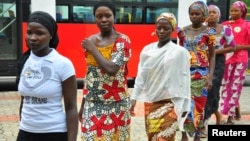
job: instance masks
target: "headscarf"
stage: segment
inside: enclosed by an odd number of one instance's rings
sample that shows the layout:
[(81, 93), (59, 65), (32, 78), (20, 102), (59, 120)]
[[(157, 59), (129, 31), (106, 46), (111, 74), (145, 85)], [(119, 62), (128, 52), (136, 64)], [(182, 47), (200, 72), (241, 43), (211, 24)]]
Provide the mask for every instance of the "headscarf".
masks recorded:
[(168, 21), (171, 25), (173, 30), (174, 31), (177, 25), (177, 22), (175, 17), (174, 14), (167, 12), (163, 12), (165, 13), (159, 14), (161, 15), (157, 17), (156, 22), (157, 23), (160, 21), (158, 20), (164, 19)]
[(244, 19), (246, 18), (247, 11), (247, 7), (245, 3), (242, 1), (235, 1), (232, 5), (231, 7), (236, 7), (240, 9), (242, 13), (241, 18)]
[(206, 4), (204, 1), (195, 1), (197, 2), (193, 2), (189, 7), (189, 12), (190, 14), (190, 9), (200, 9), (202, 11), (203, 15), (203, 22), (205, 22), (208, 17), (209, 14), (207, 5)]
[(59, 42), (59, 40), (57, 32), (57, 24), (54, 18), (49, 14), (45, 12), (41, 11), (36, 11), (32, 13), (31, 14), (28, 20), (28, 24), (32, 22), (38, 23), (42, 25), (46, 28), (47, 28), (49, 32), (52, 37), (50, 41), (49, 46), (50, 48), (54, 48), (56, 49)]
[[(32, 22), (38, 23), (42, 25), (46, 28), (47, 28), (49, 32), (52, 37), (50, 40), (49, 45), (50, 48), (54, 48), (56, 49), (59, 42), (59, 40), (57, 32), (57, 26), (56, 22), (53, 17), (49, 14), (45, 12), (39, 11), (38, 11), (31, 13), (28, 20), (28, 24)], [(17, 67), (16, 84), (18, 85), (20, 79), (20, 75), (22, 71), (24, 65), (27, 59), (29, 58), (31, 50), (29, 49), (18, 59), (17, 63)]]
[[(164, 19), (165, 19), (170, 22), (171, 26), (173, 30), (174, 31), (177, 25), (177, 22), (175, 17), (174, 14), (173, 14), (169, 12), (163, 12), (165, 13), (161, 13), (156, 19), (155, 23), (159, 22), (159, 20)], [(156, 33), (156, 31), (155, 31), (151, 33), (151, 36), (154, 36)]]
[(214, 8), (216, 11), (218, 15), (218, 17), (217, 21), (218, 23), (221, 17), (221, 13), (219, 7), (215, 5), (212, 4), (207, 7), (209, 8)]
[(93, 13), (95, 16), (96, 9), (102, 6), (108, 7), (112, 12), (115, 18), (116, 13), (115, 15), (115, 13), (116, 9), (115, 11), (115, 6), (112, 2), (108, 1), (102, 1), (98, 2), (94, 7), (93, 9)]

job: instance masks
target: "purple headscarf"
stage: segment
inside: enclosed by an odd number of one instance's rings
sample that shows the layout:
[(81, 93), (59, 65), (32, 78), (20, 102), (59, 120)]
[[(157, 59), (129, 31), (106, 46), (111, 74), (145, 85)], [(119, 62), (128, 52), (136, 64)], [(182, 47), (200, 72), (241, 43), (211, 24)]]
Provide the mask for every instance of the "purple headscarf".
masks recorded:
[(216, 11), (218, 15), (218, 17), (217, 21), (218, 23), (221, 17), (221, 13), (219, 7), (215, 5), (212, 4), (207, 7), (209, 8), (214, 8)]
[(190, 9), (200, 9), (202, 11), (203, 15), (203, 22), (205, 22), (209, 15), (208, 8), (205, 2), (203, 1), (195, 1), (197, 2), (193, 2), (189, 7), (189, 12), (190, 14)]
[(236, 7), (240, 9), (242, 13), (242, 14), (241, 18), (245, 19), (246, 17), (247, 12), (247, 8), (246, 4), (242, 1), (235, 1), (232, 5), (232, 7)]

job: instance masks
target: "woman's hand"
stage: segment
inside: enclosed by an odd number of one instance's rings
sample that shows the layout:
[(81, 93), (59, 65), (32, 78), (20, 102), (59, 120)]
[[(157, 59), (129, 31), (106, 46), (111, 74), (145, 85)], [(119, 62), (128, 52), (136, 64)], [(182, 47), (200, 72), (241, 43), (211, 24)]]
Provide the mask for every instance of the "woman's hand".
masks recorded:
[(206, 81), (206, 86), (207, 90), (211, 89), (212, 85), (212, 80), (209, 76), (208, 79)]
[(184, 118), (186, 116), (187, 112), (186, 111), (182, 113), (181, 117)]
[(136, 104), (136, 100), (131, 100), (130, 114), (131, 116), (135, 116), (134, 109), (134, 108)]
[(78, 115), (78, 119), (81, 124), (82, 122), (82, 116), (83, 110), (82, 106), (79, 110)]
[(82, 48), (86, 51), (87, 51), (91, 52), (94, 47), (95, 49), (95, 45), (93, 41), (89, 38), (84, 38), (86, 39), (82, 40), (82, 44), (81, 42)]
[(78, 119), (81, 124), (82, 122), (82, 118), (84, 106), (85, 102), (85, 98), (83, 96), (82, 101), (78, 114)]

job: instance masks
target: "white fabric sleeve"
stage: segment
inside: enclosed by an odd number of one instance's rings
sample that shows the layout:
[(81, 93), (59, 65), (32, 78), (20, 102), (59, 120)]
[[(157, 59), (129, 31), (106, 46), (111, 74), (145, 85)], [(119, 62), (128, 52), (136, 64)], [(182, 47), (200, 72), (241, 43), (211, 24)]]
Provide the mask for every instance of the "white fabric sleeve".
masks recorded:
[(73, 64), (68, 58), (65, 57), (61, 59), (64, 59), (60, 61), (61, 63), (61, 69), (58, 70), (60, 71), (58, 71), (60, 74), (61, 80), (64, 81), (70, 77), (74, 75), (75, 75), (75, 70)]

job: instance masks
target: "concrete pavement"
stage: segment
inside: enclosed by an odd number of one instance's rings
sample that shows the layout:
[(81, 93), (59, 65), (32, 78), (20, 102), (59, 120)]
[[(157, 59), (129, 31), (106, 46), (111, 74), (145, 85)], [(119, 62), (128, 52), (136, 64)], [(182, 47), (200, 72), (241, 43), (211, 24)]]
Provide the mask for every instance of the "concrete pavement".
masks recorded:
[[(0, 94), (0, 141), (15, 141), (18, 130), (19, 118), (18, 111), (19, 113), (20, 96), (18, 92), (16, 91), (1, 91)], [(131, 141), (147, 141), (145, 130), (143, 112), (144, 111), (143, 104), (138, 102), (135, 108), (136, 117), (132, 117), (131, 130)], [(249, 124), (250, 126), (250, 106), (248, 105), (250, 102), (250, 87), (244, 87), (243, 90), (242, 95), (240, 99), (241, 107), (242, 118), (240, 121), (236, 121), (236, 124)], [(80, 105), (82, 97), (81, 90), (78, 90), (78, 108)], [(181, 132), (177, 132), (176, 141), (180, 141), (181, 135), (180, 137)], [(215, 122), (214, 117), (212, 117), (210, 122), (208, 123), (210, 124), (214, 124)], [(80, 131), (79, 129), (78, 140), (79, 141), (81, 141), (80, 135)], [(202, 141), (207, 141), (206, 137), (205, 139), (202, 139)], [(134, 89), (130, 89), (131, 92)]]

